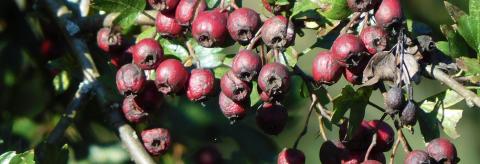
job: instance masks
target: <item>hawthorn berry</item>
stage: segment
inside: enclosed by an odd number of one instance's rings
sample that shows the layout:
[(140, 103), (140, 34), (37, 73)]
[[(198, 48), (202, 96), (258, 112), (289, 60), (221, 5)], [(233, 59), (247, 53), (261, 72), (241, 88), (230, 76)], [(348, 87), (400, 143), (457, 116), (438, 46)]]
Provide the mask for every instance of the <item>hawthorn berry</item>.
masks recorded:
[(140, 41), (136, 44), (134, 46), (131, 51), (132, 51), (133, 62), (139, 66), (144, 70), (148, 70), (155, 69), (160, 63), (163, 57), (163, 50), (161, 46), (156, 40), (151, 38), (147, 38)]
[(303, 152), (297, 149), (287, 148), (289, 149), (285, 148), (279, 153), (277, 160), (277, 164), (304, 164), (305, 162), (305, 156)]
[(293, 42), (295, 38), (294, 27), (293, 23), (283, 16), (279, 15), (270, 18), (265, 21), (261, 30), (261, 37), (264, 43), (271, 48), (284, 48), (288, 46)]
[(137, 102), (135, 96), (131, 96), (124, 98), (122, 105), (122, 110), (125, 117), (128, 121), (134, 123), (138, 123), (144, 120), (148, 115)]
[(197, 14), (205, 10), (207, 6), (205, 0), (180, 0), (180, 1), (177, 6), (175, 13), (175, 18), (180, 25), (184, 26), (188, 26)]
[(210, 146), (206, 146), (197, 151), (194, 156), (194, 160), (196, 164), (223, 164), (224, 162), (224, 160), (221, 153), (220, 153), (216, 147)]
[(350, 83), (354, 85), (357, 85), (362, 84), (363, 72), (368, 64), (370, 60), (370, 56), (363, 56), (358, 62), (356, 65), (353, 65), (344, 69), (343, 74), (346, 80)]
[(360, 164), (382, 164), (382, 163), (376, 160), (367, 160), (365, 161), (364, 161)]
[(174, 13), (163, 13), (159, 12), (157, 15), (155, 22), (156, 22), (156, 29), (158, 33), (164, 36), (175, 37), (181, 34), (182, 30), (182, 29), (181, 25), (176, 22), (174, 15), (175, 17)]
[(156, 70), (156, 76), (155, 83), (159, 91), (166, 95), (168, 95), (174, 93), (178, 93), (184, 89), (187, 83), (189, 77), (189, 73), (180, 61), (173, 59), (168, 59), (160, 63)]
[(223, 43), (225, 39), (227, 34), (227, 30), (226, 26), (227, 22), (227, 13), (223, 13), (220, 9), (213, 9), (215, 10), (201, 12), (194, 20), (191, 27), (192, 29), (192, 34), (194, 38), (198, 41), (198, 43), (204, 47), (211, 47), (218, 44)]
[(120, 33), (115, 31), (112, 31), (112, 29), (107, 27), (103, 27), (105, 28), (101, 28), (97, 33), (97, 39), (96, 37), (98, 47), (104, 51), (105, 52), (109, 52), (121, 50), (121, 49), (123, 46), (122, 37)]
[(236, 102), (242, 102), (249, 98), (249, 96), (251, 92), (251, 84), (248, 83), (241, 80), (237, 77), (236, 77), (231, 70), (223, 75), (220, 81), (220, 87), (225, 96), (229, 97), (232, 100)]
[(383, 0), (380, 4), (374, 15), (377, 25), (384, 28), (393, 26), (393, 25), (401, 23), (402, 16), (403, 14), (400, 0)]
[(384, 121), (377, 120), (373, 120), (368, 122), (368, 125), (375, 131), (377, 135), (376, 144), (373, 149), (375, 151), (380, 152), (384, 152), (388, 151), (392, 148), (394, 141), (394, 137), (395, 133), (391, 126), (384, 122)]
[(237, 53), (233, 59), (231, 69), (234, 75), (240, 79), (244, 81), (249, 82), (255, 78), (256, 78), (262, 67), (262, 65), (260, 57), (256, 54), (250, 50), (242, 50)]
[[(350, 151), (346, 158), (342, 159), (342, 164), (358, 164), (365, 160), (364, 159), (366, 154), (366, 152), (364, 151)], [(374, 152), (372, 151), (368, 159), (374, 161), (380, 162), (382, 164), (386, 163), (385, 155), (383, 153), (379, 152)]]
[(163, 12), (169, 12), (175, 10), (176, 7), (179, 1), (180, 0), (148, 0), (149, 5), (154, 9)]
[(116, 53), (114, 52), (110, 53), (110, 64), (112, 64), (117, 69), (126, 64), (131, 63), (132, 59), (132, 54), (128, 51), (130, 50), (125, 50), (127, 51)]
[(356, 12), (364, 12), (368, 11), (372, 9), (378, 4), (379, 0), (347, 0), (348, 7), (353, 11)]
[(375, 132), (371, 126), (370, 126), (368, 121), (364, 120), (363, 120), (360, 125), (356, 130), (356, 131), (352, 133), (352, 136), (347, 136), (348, 125), (348, 121), (345, 121), (340, 127), (339, 134), (339, 138), (349, 150), (358, 151), (368, 150), (367, 149), (371, 142), (373, 135)]
[(288, 91), (289, 87), (289, 76), (287, 68), (283, 65), (279, 63), (271, 63), (264, 65), (261, 70), (258, 77), (258, 85), (262, 91), (266, 92), (269, 95), (273, 96), (285, 94)]
[(369, 54), (374, 55), (378, 52), (382, 51), (386, 49), (387, 45), (388, 34), (384, 29), (377, 26), (369, 26), (365, 28), (361, 31), (360, 36), (359, 36), (366, 48)]
[(402, 111), (400, 115), (400, 120), (402, 125), (412, 126), (416, 124), (417, 119), (416, 118), (416, 112), (418, 108), (417, 104), (412, 100), (409, 100), (405, 106), (405, 107)]
[(326, 140), (321, 146), (319, 154), (321, 163), (326, 164), (337, 164), (341, 163), (342, 159), (348, 158), (347, 157), (349, 152), (348, 150), (342, 142), (338, 141)]
[(264, 102), (273, 103), (279, 102), (283, 99), (284, 95), (285, 94), (281, 94), (271, 95), (264, 91), (263, 90), (260, 94), (260, 100)]
[(431, 159), (427, 153), (425, 151), (421, 150), (414, 150), (407, 154), (407, 155), (404, 161), (404, 164), (427, 164), (434, 163), (431, 160)]
[(312, 68), (312, 72), (314, 81), (320, 84), (324, 84), (331, 85), (337, 82), (341, 76), (342, 70), (343, 67), (334, 59), (333, 54), (329, 51), (322, 51), (317, 54), (317, 55), (313, 61)]
[(142, 90), (143, 89), (146, 78), (143, 71), (137, 65), (133, 64), (126, 64), (119, 69), (116, 74), (116, 82), (117, 88), (120, 93), (121, 94), (125, 96), (136, 94)]
[(387, 91), (384, 102), (386, 106), (386, 113), (389, 114), (395, 114), (399, 112), (403, 109), (405, 103), (405, 99), (402, 88), (397, 87), (392, 87)]
[(287, 109), (281, 105), (268, 103), (264, 103), (261, 108), (263, 109), (257, 110), (256, 121), (257, 126), (264, 132), (271, 135), (277, 135), (283, 130), (285, 126), (287, 121), (288, 115)]
[(246, 114), (246, 105), (249, 103), (243, 102), (235, 102), (228, 97), (227, 97), (222, 91), (219, 96), (219, 105), (221, 110), (225, 117), (226, 117), (232, 122), (230, 123), (234, 123), (239, 120), (243, 118)]
[(239, 42), (239, 43), (244, 45), (249, 43), (249, 42), (254, 36), (260, 25), (260, 19), (259, 14), (255, 11), (251, 9), (247, 8), (241, 8), (234, 10), (229, 16), (227, 20), (227, 28), (232, 39)]
[(333, 43), (331, 49), (331, 51), (333, 54), (334, 59), (342, 63), (342, 64), (346, 64), (348, 65), (353, 64), (359, 61), (361, 58), (365, 50), (365, 47), (362, 41), (356, 36), (352, 34), (344, 34), (336, 38), (336, 39)]
[(167, 129), (159, 128), (154, 128), (156, 129), (151, 129), (142, 131), (141, 136), (144, 146), (146, 149), (151, 155), (155, 155), (155, 156), (164, 154), (168, 149), (169, 148), (171, 143), (171, 139), (169, 131)]
[(451, 163), (453, 164), (458, 162), (457, 153), (455, 146), (448, 140), (444, 138), (436, 138), (438, 139), (431, 140), (428, 144), (426, 149), (429, 156), (433, 158), (436, 162), (442, 162)]
[(203, 101), (210, 95), (214, 92), (215, 86), (214, 87), (215, 78), (212, 72), (208, 69), (193, 69), (191, 72), (189, 79), (186, 93), (188, 98), (192, 101)]
[(136, 99), (146, 111), (151, 111), (156, 109), (160, 109), (161, 106), (163, 102), (163, 96), (157, 89), (154, 81), (152, 80), (147, 80), (145, 84), (144, 88), (138, 95)]

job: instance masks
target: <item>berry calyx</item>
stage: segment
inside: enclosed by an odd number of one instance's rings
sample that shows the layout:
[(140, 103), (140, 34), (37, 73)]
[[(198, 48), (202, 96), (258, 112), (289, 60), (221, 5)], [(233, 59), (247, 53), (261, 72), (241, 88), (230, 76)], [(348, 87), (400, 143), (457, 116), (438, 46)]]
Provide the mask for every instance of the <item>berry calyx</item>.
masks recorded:
[(279, 153), (277, 160), (277, 164), (304, 164), (305, 162), (305, 156), (303, 152), (297, 149), (285, 148)]
[(229, 16), (227, 22), (227, 28), (232, 39), (239, 42), (239, 43), (244, 45), (249, 43), (249, 42), (254, 36), (260, 25), (260, 19), (259, 14), (255, 11), (251, 9), (247, 8), (239, 8), (232, 12)]
[(151, 129), (142, 131), (141, 136), (144, 146), (148, 152), (152, 155), (156, 155), (155, 156), (164, 154), (168, 149), (170, 147), (171, 141), (170, 134), (168, 130), (167, 129), (159, 128), (154, 128), (156, 129)]
[(372, 9), (378, 4), (379, 0), (347, 0), (348, 7), (353, 11), (356, 12), (363, 12), (368, 11)]
[(214, 9), (216, 10), (202, 12), (198, 15), (192, 23), (192, 34), (194, 38), (198, 41), (198, 43), (204, 47), (211, 47), (220, 43), (223, 43), (225, 39), (227, 34), (227, 30), (226, 26), (227, 22), (227, 18), (226, 13), (224, 13), (219, 9)]
[(237, 53), (233, 59), (232, 66), (231, 70), (235, 76), (244, 81), (249, 82), (255, 78), (256, 78), (262, 67), (261, 62), (260, 56), (256, 54), (250, 50), (242, 50)]
[(176, 7), (179, 1), (180, 0), (148, 0), (149, 5), (154, 9), (155, 9), (162, 12), (169, 12), (175, 10)]
[(292, 43), (295, 38), (294, 27), (293, 23), (283, 16), (279, 15), (280, 16), (275, 16), (270, 18), (265, 21), (261, 30), (261, 37), (264, 43), (271, 48), (284, 48), (288, 46)]
[(429, 156), (425, 151), (421, 150), (414, 150), (409, 153), (408, 154), (404, 161), (404, 164), (424, 164), (433, 163), (433, 162)]
[(384, 102), (386, 106), (386, 111), (384, 111), (388, 114), (395, 114), (401, 111), (403, 108), (405, 104), (405, 99), (402, 88), (397, 87), (393, 87), (388, 90), (384, 101)]
[(234, 75), (232, 71), (230, 71), (225, 74), (222, 77), (220, 81), (220, 85), (222, 92), (226, 96), (236, 102), (242, 102), (249, 98), (249, 96), (251, 92), (251, 85), (248, 83), (241, 80)]
[(181, 25), (176, 22), (174, 13), (163, 13), (159, 12), (157, 15), (156, 20), (156, 29), (158, 33), (164, 36), (173, 37), (175, 37), (181, 34), (182, 30), (182, 29)]
[(163, 50), (161, 46), (155, 39), (148, 38), (140, 41), (132, 48), (132, 52), (133, 62), (138, 65), (138, 66), (144, 70), (148, 70), (155, 69), (160, 63), (163, 58)]
[(288, 112), (287, 112), (286, 108), (281, 105), (274, 104), (268, 103), (264, 103), (261, 109), (257, 111), (256, 119), (256, 123), (259, 128), (263, 130), (263, 132), (264, 132), (271, 135), (278, 135), (284, 128), (286, 124), (288, 116)]
[(312, 70), (313, 78), (316, 83), (323, 84), (331, 85), (335, 83), (340, 79), (342, 68), (340, 64), (334, 59), (333, 54), (329, 51), (322, 51), (317, 54), (317, 55), (313, 61), (312, 68)]
[(123, 46), (122, 37), (120, 33), (115, 31), (112, 31), (112, 29), (107, 27), (103, 27), (105, 28), (101, 28), (97, 33), (97, 37), (96, 38), (98, 47), (104, 51), (105, 52), (109, 52), (121, 50), (122, 46)]
[(331, 48), (331, 52), (332, 52), (335, 59), (343, 64), (349, 65), (357, 63), (362, 56), (364, 51), (365, 51), (365, 47), (362, 41), (356, 36), (352, 34), (343, 34), (334, 41)]
[(235, 102), (228, 97), (222, 92), (221, 92), (219, 96), (219, 105), (221, 110), (225, 117), (226, 117), (232, 122), (230, 123), (234, 123), (239, 120), (243, 118), (246, 114), (246, 108), (245, 108), (248, 103), (244, 102), (240, 103)]
[(144, 120), (148, 115), (139, 105), (136, 100), (136, 97), (134, 96), (131, 96), (124, 98), (122, 105), (122, 110), (125, 117), (128, 121), (134, 123), (138, 123)]
[(375, 13), (375, 19), (378, 26), (386, 28), (396, 25), (401, 23), (402, 16), (403, 14), (401, 5), (400, 0), (383, 0), (380, 4), (376, 12)]
[(191, 72), (186, 93), (188, 98), (192, 101), (202, 101), (206, 100), (207, 96), (211, 95), (214, 91), (214, 86), (215, 78), (212, 72), (208, 69), (193, 69)]
[(258, 85), (262, 91), (266, 92), (267, 94), (272, 96), (285, 94), (288, 91), (289, 87), (289, 77), (287, 68), (283, 65), (279, 63), (271, 63), (264, 65), (261, 70), (258, 77)]
[(433, 158), (436, 162), (442, 162), (451, 163), (453, 164), (458, 162), (457, 153), (455, 146), (448, 140), (444, 138), (438, 138), (429, 142), (426, 149), (429, 156)]
[(377, 120), (373, 120), (368, 122), (368, 125), (376, 132), (377, 136), (376, 144), (373, 149), (375, 151), (380, 152), (384, 152), (388, 151), (392, 148), (394, 141), (394, 137), (395, 133), (392, 127), (383, 121)]
[(189, 77), (189, 73), (180, 61), (173, 59), (168, 59), (160, 63), (156, 70), (156, 76), (155, 83), (159, 91), (166, 95), (168, 95), (174, 93), (178, 93), (184, 89), (187, 83)]
[(143, 89), (146, 78), (143, 71), (137, 65), (133, 64), (126, 64), (119, 69), (116, 74), (116, 82), (117, 88), (121, 95), (128, 96), (133, 95), (138, 93)]
[(369, 54), (374, 55), (378, 52), (382, 51), (386, 49), (387, 45), (388, 34), (384, 29), (377, 26), (369, 26), (364, 28), (360, 34), (360, 38), (364, 44)]
[(205, 10), (206, 8), (206, 4), (205, 0), (180, 0), (175, 11), (175, 18), (180, 25), (184, 26), (188, 26), (197, 14)]

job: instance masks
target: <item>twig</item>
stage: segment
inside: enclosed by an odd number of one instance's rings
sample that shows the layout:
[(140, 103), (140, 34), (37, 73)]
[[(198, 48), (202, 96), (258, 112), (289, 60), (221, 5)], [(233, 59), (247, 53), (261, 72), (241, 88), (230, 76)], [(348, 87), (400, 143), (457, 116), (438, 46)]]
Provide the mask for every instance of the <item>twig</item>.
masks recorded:
[(372, 135), (372, 139), (371, 143), (368, 148), (364, 158), (364, 161), (367, 161), (370, 154), (373, 148), (377, 143), (376, 141), (377, 139), (377, 133), (374, 133), (373, 137)]
[(325, 129), (323, 125), (323, 117), (322, 115), (318, 115), (319, 125), (320, 133), (321, 135), (323, 140), (326, 141), (328, 140), (328, 138), (326, 134)]
[(386, 110), (376, 104), (370, 101), (368, 101), (368, 104), (373, 107), (384, 113), (385, 111)]
[(395, 155), (398, 148), (398, 146), (400, 143), (400, 138), (397, 138), (397, 139), (394, 144), (393, 147), (392, 152), (390, 156), (390, 160), (389, 164), (393, 164), (394, 162)]
[(317, 98), (315, 97), (316, 98), (312, 98), (312, 102), (310, 106), (309, 107), (309, 111), (307, 115), (303, 130), (302, 131), (297, 138), (294, 144), (293, 148), (296, 149), (298, 145), (299, 142), (303, 136), (307, 133), (308, 125), (312, 112), (314, 108), (314, 106), (317, 102)]
[(197, 68), (201, 68), (200, 61), (197, 57), (194, 50), (192, 45), (191, 45), (189, 41), (185, 41), (187, 42), (185, 43), (189, 52), (189, 54), (193, 61), (194, 59), (197, 67)]
[(405, 137), (402, 130), (401, 129), (400, 127), (397, 131), (398, 137), (399, 137), (405, 152), (408, 153), (411, 151), (412, 151), (412, 149)]
[(239, 9), (239, 7), (236, 3), (235, 0), (230, 0), (230, 6), (234, 8), (235, 9)]
[(247, 45), (246, 50), (250, 50), (253, 49), (253, 48), (258, 40), (261, 38), (261, 31), (263, 27), (263, 26), (259, 28), (255, 35), (251, 40), (249, 44)]
[(344, 26), (340, 32), (340, 35), (346, 34), (351, 27), (356, 23), (358, 19), (361, 15), (361, 12), (356, 12), (352, 14), (352, 17), (351, 17), (349, 22)]

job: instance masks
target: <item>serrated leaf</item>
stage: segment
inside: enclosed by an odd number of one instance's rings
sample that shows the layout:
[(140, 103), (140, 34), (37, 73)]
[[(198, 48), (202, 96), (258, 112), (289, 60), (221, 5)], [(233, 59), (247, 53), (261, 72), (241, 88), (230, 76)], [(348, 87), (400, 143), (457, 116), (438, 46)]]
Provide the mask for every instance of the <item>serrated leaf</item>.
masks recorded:
[(348, 110), (350, 110), (349, 121), (347, 133), (347, 137), (350, 138), (357, 129), (364, 118), (365, 114), (365, 110), (371, 95), (372, 89), (369, 87), (361, 87), (355, 91), (349, 84), (342, 89), (341, 95), (334, 99), (333, 102), (334, 114), (333, 112), (332, 121), (334, 123), (338, 123)]
[(348, 17), (352, 12), (349, 8), (346, 0), (314, 0), (313, 2), (317, 4), (319, 6), (322, 15), (330, 19), (338, 20), (342, 20), (348, 18)]
[(199, 63), (202, 68), (214, 68), (223, 64), (223, 60), (225, 59), (226, 55), (223, 48), (216, 47), (212, 48), (206, 48), (198, 44), (195, 40), (191, 39), (188, 42), (192, 45), (196, 56)]
[(457, 22), (458, 31), (463, 37), (470, 47), (471, 47), (477, 51), (477, 54), (480, 54), (480, 4), (480, 0), (469, 0), (469, 8), (468, 15), (464, 15), (459, 18)]
[(70, 78), (67, 71), (62, 70), (61, 72), (56, 75), (53, 79), (53, 85), (56, 92), (57, 93), (62, 93), (66, 91), (69, 88), (70, 84)]
[(291, 18), (293, 18), (298, 14), (304, 12), (306, 12), (310, 10), (316, 10), (318, 8), (317, 4), (316, 4), (309, 0), (302, 0), (294, 3), (294, 7), (290, 10), (292, 10)]
[(456, 62), (459, 68), (463, 70), (468, 74), (466, 75), (479, 74), (480, 72), (480, 64), (478, 60), (476, 59), (464, 57), (460, 57), (462, 58), (457, 58), (457, 60)]
[(156, 27), (150, 27), (146, 29), (139, 34), (136, 39), (135, 43), (137, 43), (142, 40), (148, 38), (154, 38), (156, 33)]
[(462, 56), (466, 56), (469, 54), (467, 45), (460, 34), (456, 31), (450, 26), (443, 25), (445, 26), (441, 26), (442, 33), (444, 34), (448, 41), (441, 41), (436, 44), (437, 48), (445, 54), (453, 58), (461, 57)]
[(93, 0), (92, 3), (92, 7), (101, 10), (108, 12), (117, 12), (121, 14), (115, 18), (114, 23), (120, 25), (123, 29), (127, 29), (134, 24), (135, 20), (140, 13), (144, 10), (146, 5), (146, 1), (138, 0)]
[(159, 41), (164, 51), (164, 53), (166, 56), (170, 55), (174, 56), (184, 62), (189, 58), (189, 53), (187, 49), (179, 43), (178, 42), (169, 40), (161, 37)]

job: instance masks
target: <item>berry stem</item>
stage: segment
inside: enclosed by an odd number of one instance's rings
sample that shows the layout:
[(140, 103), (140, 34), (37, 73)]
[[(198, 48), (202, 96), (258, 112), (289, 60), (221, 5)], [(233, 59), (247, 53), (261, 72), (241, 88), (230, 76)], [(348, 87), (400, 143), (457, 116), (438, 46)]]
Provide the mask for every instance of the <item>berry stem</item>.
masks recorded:
[(352, 14), (352, 17), (351, 17), (349, 22), (344, 26), (340, 32), (340, 35), (347, 34), (350, 29), (351, 28), (357, 23), (359, 22), (357, 21), (360, 17), (361, 16), (361, 12), (356, 12)]
[(297, 147), (302, 137), (306, 134), (308, 129), (308, 125), (311, 115), (316, 103), (317, 103), (317, 97), (312, 97), (312, 102), (310, 106), (309, 107), (309, 111), (306, 117), (306, 120), (302, 131), (297, 138), (294, 144), (293, 148), (296, 149), (297, 149)]
[(397, 138), (397, 139), (394, 144), (391, 155), (390, 154), (390, 159), (389, 164), (394, 164), (394, 160), (396, 152), (398, 148), (398, 146), (400, 143), (400, 138)]
[(252, 50), (256, 43), (261, 37), (261, 31), (263, 27), (263, 26), (259, 28), (255, 35), (251, 40), (249, 44), (247, 45), (246, 50)]
[(235, 0), (230, 0), (230, 6), (236, 10), (237, 9), (239, 9), (239, 7), (236, 3)]
[(367, 161), (370, 154), (373, 148), (377, 143), (376, 144), (377, 137), (377, 133), (374, 133), (373, 137), (372, 135), (372, 139), (371, 143), (368, 148), (366, 154), (364, 158), (364, 161)]
[(369, 105), (375, 108), (376, 109), (377, 109), (382, 112), (384, 113), (385, 111), (385, 109), (384, 109), (378, 105), (370, 101), (368, 101), (368, 105)]
[(200, 62), (197, 56), (196, 55), (192, 45), (191, 45), (189, 41), (188, 41), (185, 43), (189, 52), (189, 55), (192, 59), (193, 60), (195, 61), (195, 64), (197, 68), (201, 68)]
[(403, 148), (406, 153), (408, 153), (413, 150), (412, 149), (410, 145), (404, 135), (402, 129), (402, 127), (400, 127), (398, 121), (396, 120), (395, 119), (394, 123), (396, 130), (397, 128), (397, 133), (398, 137), (400, 140), (402, 144)]

